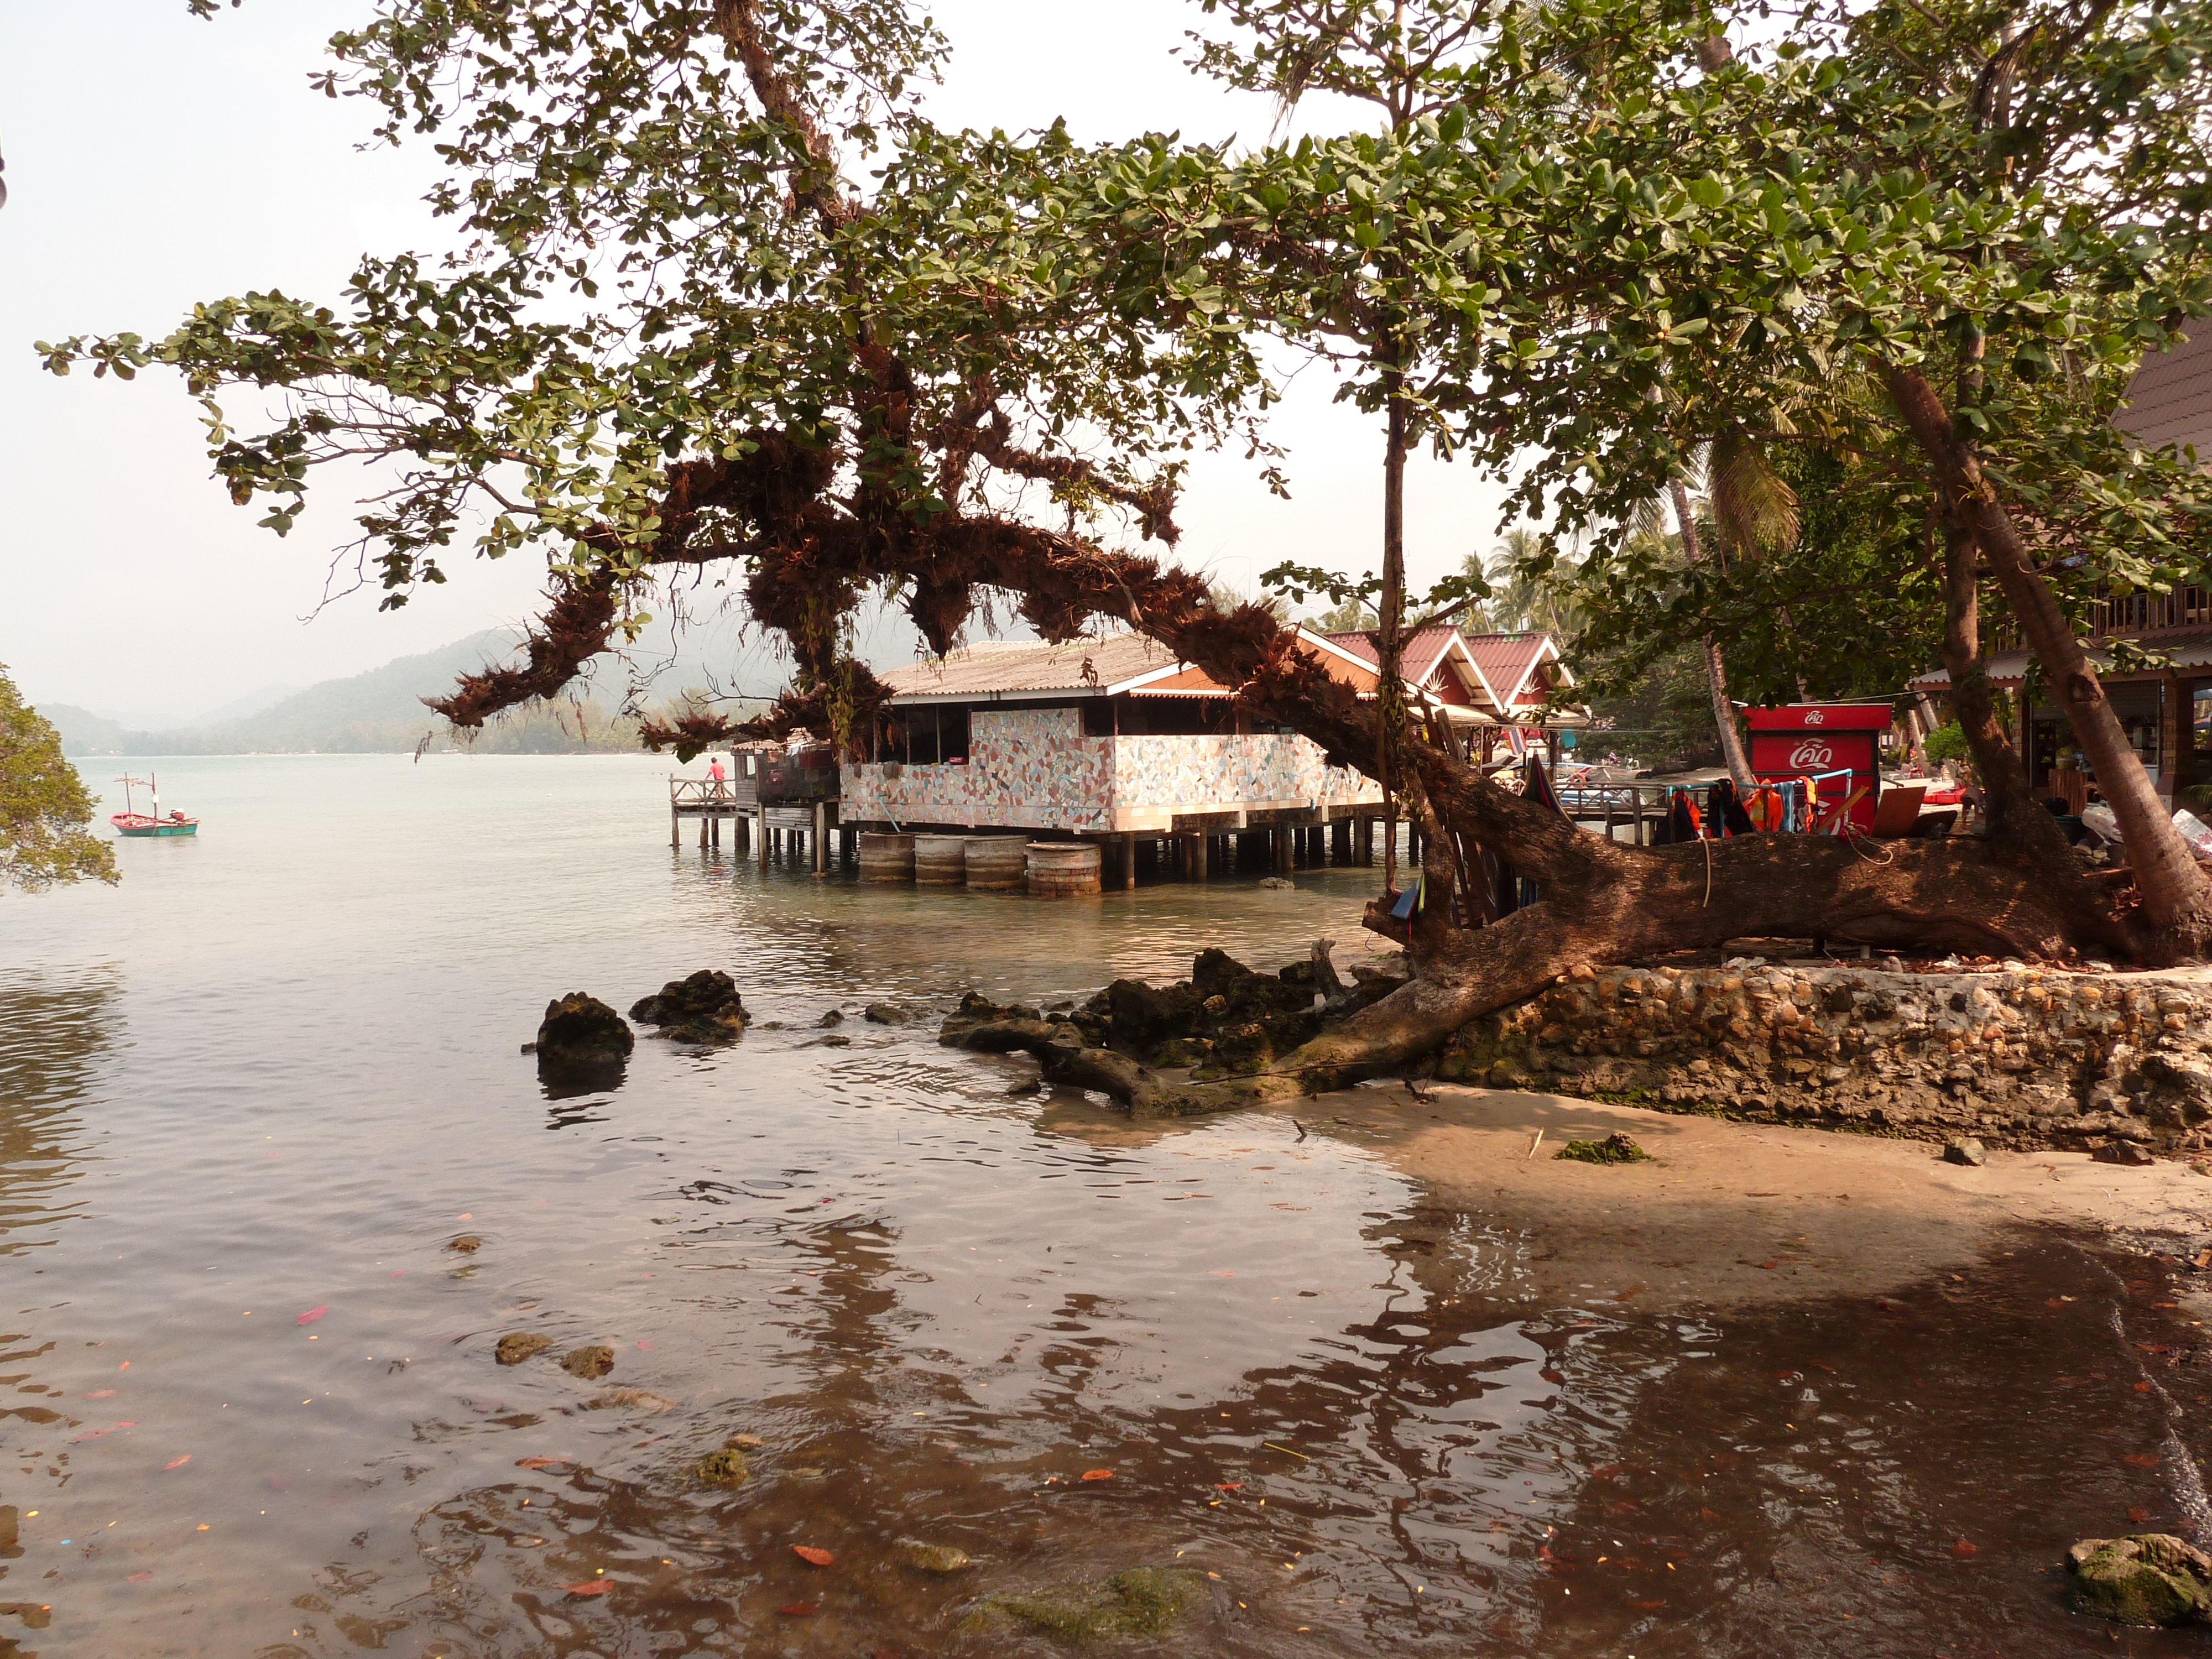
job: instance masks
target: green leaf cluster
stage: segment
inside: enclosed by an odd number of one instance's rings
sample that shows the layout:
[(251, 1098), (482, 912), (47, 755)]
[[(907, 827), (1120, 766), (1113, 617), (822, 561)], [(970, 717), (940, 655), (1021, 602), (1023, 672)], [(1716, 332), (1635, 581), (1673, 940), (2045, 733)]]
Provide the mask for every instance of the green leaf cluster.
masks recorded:
[(23, 701), (3, 666), (0, 666), (0, 891), (11, 888), (34, 892), (90, 878), (112, 884), (120, 879), (111, 846), (91, 833), (95, 805), (76, 768), (64, 757), (59, 733)]

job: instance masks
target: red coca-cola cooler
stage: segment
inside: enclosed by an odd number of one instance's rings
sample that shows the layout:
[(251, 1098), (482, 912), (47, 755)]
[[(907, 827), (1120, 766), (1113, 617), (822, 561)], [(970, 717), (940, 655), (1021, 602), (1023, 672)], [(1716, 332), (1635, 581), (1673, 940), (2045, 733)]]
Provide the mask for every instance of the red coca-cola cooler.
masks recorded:
[(1862, 834), (1872, 829), (1881, 785), (1879, 765), (1881, 737), (1893, 723), (1892, 709), (1886, 704), (1801, 704), (1748, 711), (1751, 770), (1759, 780), (1775, 781), (1832, 772), (1842, 775), (1818, 778), (1816, 817), (1863, 788), (1866, 792), (1852, 808), (1849, 822)]

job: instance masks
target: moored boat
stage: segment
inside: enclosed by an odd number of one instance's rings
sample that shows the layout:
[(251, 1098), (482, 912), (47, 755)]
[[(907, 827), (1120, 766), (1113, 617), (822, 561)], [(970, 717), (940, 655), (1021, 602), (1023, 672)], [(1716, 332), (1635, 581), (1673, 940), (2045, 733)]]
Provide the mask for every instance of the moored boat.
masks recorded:
[[(176, 811), (163, 817), (159, 803), (157, 775), (150, 774), (146, 781), (126, 775), (117, 780), (126, 787), (126, 811), (112, 815), (110, 821), (120, 836), (136, 838), (195, 836), (199, 822)], [(137, 812), (131, 790), (135, 785), (150, 788), (153, 809), (151, 814)]]

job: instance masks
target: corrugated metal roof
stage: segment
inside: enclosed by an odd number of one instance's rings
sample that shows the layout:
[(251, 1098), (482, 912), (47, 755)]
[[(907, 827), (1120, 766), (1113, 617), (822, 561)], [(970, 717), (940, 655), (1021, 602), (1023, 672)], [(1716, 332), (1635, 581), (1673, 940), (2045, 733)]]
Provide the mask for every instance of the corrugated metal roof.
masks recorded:
[[(2198, 629), (2164, 635), (2148, 635), (2135, 641), (2143, 650), (2166, 653), (2178, 669), (2212, 666), (2212, 629)], [(1992, 683), (2011, 686), (2022, 683), (2033, 653), (2024, 648), (1993, 653), (1988, 659), (1988, 675)], [(1949, 685), (1948, 672), (1938, 666), (1910, 680), (1909, 686), (1912, 690), (1940, 691)], [(2089, 647), (2087, 653), (2100, 674), (2109, 667), (2110, 653), (2106, 642)]]
[(1540, 633), (1468, 635), (1464, 637), (1465, 646), (1499, 699), (1513, 699), (1537, 664), (1547, 655), (1551, 645), (1548, 635)]
[(1145, 675), (1176, 666), (1178, 659), (1168, 648), (1139, 634), (1126, 632), (1057, 645), (1039, 641), (986, 641), (959, 648), (942, 660), (920, 663), (882, 675), (895, 698), (1105, 692)]
[(2184, 341), (2170, 351), (2147, 357), (2140, 364), (2112, 423), (2154, 448), (2169, 445), (2194, 446), (2201, 460), (2212, 465), (2212, 321), (2198, 320), (2184, 325)]
[[(1401, 676), (1409, 685), (1430, 687), (1455, 641), (1455, 629), (1440, 625), (1422, 629), (1409, 635), (1401, 645)], [(1378, 634), (1372, 629), (1328, 633), (1325, 637), (1379, 670), (1381, 654)], [(1467, 689), (1479, 694), (1481, 688), (1471, 685)]]

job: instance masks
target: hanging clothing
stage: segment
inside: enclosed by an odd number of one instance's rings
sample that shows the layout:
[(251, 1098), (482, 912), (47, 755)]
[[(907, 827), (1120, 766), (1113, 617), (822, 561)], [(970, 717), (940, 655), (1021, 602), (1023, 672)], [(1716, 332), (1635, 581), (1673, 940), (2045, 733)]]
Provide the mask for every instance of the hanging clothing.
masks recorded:
[(1732, 779), (1722, 779), (1715, 781), (1708, 791), (1705, 821), (1717, 836), (1734, 836), (1754, 833), (1755, 826), (1740, 799)]
[(1565, 816), (1551, 781), (1537, 756), (1532, 753), (1526, 757), (1523, 764), (1524, 780), (1522, 793), (1526, 799), (1545, 806), (1562, 817)]
[(1703, 838), (1702, 824), (1697, 807), (1686, 789), (1677, 788), (1673, 792), (1668, 816), (1670, 842), (1679, 844)]
[(1746, 814), (1754, 830), (1765, 833), (1781, 833), (1785, 828), (1789, 814), (1789, 806), (1785, 791), (1770, 784), (1757, 787), (1743, 802)]

